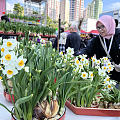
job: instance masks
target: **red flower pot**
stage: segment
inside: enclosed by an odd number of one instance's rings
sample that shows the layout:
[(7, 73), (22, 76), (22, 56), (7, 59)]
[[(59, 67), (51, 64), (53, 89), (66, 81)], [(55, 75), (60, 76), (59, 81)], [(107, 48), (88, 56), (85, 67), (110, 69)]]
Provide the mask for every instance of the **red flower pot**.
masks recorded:
[(83, 115), (98, 116), (109, 116), (116, 117), (120, 117), (120, 109), (109, 109), (95, 108), (91, 108), (77, 107), (72, 104), (68, 101), (67, 100), (66, 105), (73, 113), (74, 113), (78, 115)]
[(0, 30), (0, 34), (3, 34), (5, 32), (1, 31)]
[(4, 92), (4, 96), (6, 99), (8, 101), (12, 103), (12, 101), (13, 98), (13, 102), (15, 102), (14, 95), (13, 96), (12, 94), (12, 100), (11, 97), (10, 94), (5, 91)]

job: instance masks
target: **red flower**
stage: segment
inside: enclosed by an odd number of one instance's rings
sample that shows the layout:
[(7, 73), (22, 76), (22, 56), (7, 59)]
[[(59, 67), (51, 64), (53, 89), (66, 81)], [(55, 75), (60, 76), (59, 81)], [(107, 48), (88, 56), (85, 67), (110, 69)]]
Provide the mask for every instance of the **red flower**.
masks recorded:
[(56, 83), (56, 78), (55, 76), (54, 83)]
[(5, 12), (2, 12), (2, 14), (5, 14)]
[(37, 22), (40, 22), (40, 20), (37, 20)]

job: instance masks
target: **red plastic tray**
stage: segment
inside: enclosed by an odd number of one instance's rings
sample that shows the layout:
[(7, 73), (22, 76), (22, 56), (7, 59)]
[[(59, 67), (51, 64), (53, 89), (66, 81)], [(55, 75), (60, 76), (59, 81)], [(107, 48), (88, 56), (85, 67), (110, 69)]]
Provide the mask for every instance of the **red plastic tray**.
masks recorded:
[(109, 116), (116, 117), (120, 117), (120, 109), (109, 109), (95, 108), (91, 108), (77, 107), (72, 104), (68, 101), (67, 100), (66, 105), (73, 113), (74, 113), (78, 115), (82, 115), (97, 116)]

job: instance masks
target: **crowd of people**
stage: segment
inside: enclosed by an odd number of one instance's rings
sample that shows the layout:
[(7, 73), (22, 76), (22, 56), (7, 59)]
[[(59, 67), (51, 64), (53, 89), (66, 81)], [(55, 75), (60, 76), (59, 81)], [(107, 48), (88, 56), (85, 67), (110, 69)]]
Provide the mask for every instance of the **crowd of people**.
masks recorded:
[[(108, 15), (103, 15), (105, 16), (100, 17), (96, 23), (96, 28), (99, 33), (99, 35), (95, 36), (92, 35), (94, 34), (88, 34), (88, 36), (86, 38), (82, 39), (78, 33), (77, 31), (78, 29), (76, 25), (71, 25), (70, 30), (70, 34), (67, 35), (66, 40), (64, 40), (64, 49), (65, 47), (64, 54), (68, 47), (74, 48), (74, 55), (77, 56), (82, 54), (86, 54), (88, 57), (89, 58), (93, 56), (95, 54), (97, 59), (104, 57), (108, 57), (112, 62), (112, 63), (115, 67), (115, 69), (110, 73), (111, 75), (111, 79), (115, 80), (118, 82), (117, 87), (119, 86), (120, 78), (120, 43), (120, 28), (117, 28), (118, 24), (118, 20)], [(61, 42), (62, 36), (62, 35), (61, 35), (60, 40)]]

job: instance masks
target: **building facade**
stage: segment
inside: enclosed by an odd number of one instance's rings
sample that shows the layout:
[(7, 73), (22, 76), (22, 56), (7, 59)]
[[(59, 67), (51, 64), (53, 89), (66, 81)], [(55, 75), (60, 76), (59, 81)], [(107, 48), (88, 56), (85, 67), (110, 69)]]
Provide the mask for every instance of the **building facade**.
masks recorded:
[(60, 2), (57, 0), (48, 0), (47, 5), (47, 15), (53, 20), (58, 20), (59, 16)]
[(81, 18), (83, 17), (84, 4), (84, 0), (70, 0), (70, 8), (69, 13), (70, 15), (69, 22), (76, 21), (77, 21)]
[(84, 4), (84, 0), (48, 0), (47, 7), (47, 15), (54, 20), (58, 20), (59, 18), (59, 12), (61, 16), (61, 21), (64, 21), (68, 23), (73, 21), (77, 21), (81, 18), (83, 17)]
[(70, 4), (69, 0), (61, 0), (60, 5), (60, 9), (61, 21), (67, 21), (65, 22), (69, 23), (69, 19), (70, 15), (69, 14)]
[(84, 11), (84, 17), (87, 18), (98, 19), (99, 18), (99, 14), (102, 13), (103, 5), (103, 1), (101, 0), (94, 0), (90, 3), (89, 3), (87, 7)]
[(6, 0), (0, 0), (0, 19), (1, 21), (1, 16), (5, 14), (6, 10)]

